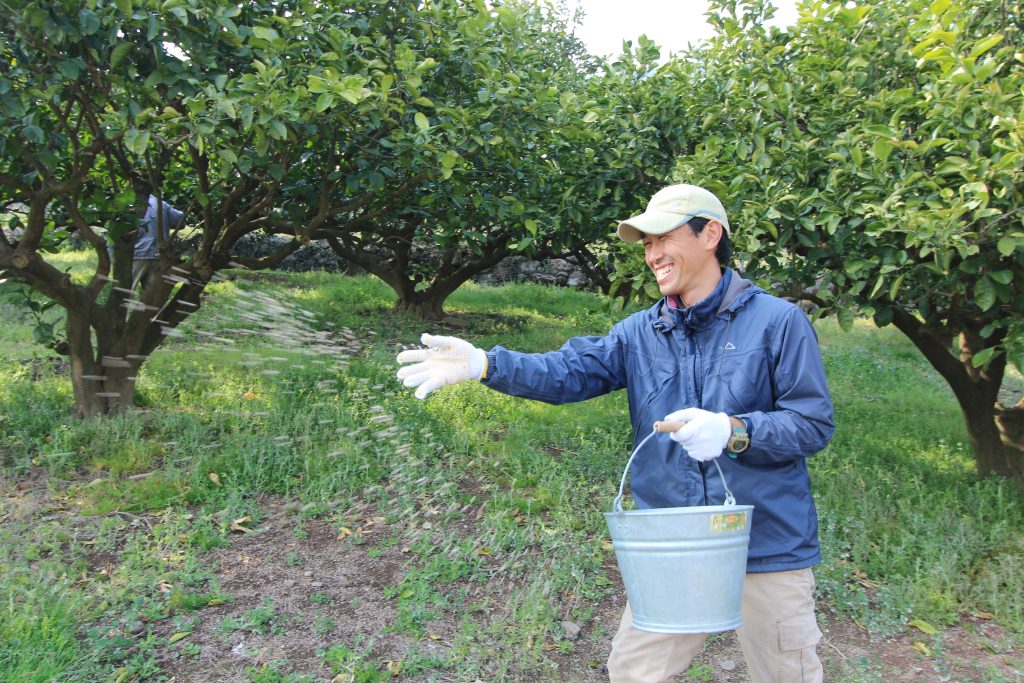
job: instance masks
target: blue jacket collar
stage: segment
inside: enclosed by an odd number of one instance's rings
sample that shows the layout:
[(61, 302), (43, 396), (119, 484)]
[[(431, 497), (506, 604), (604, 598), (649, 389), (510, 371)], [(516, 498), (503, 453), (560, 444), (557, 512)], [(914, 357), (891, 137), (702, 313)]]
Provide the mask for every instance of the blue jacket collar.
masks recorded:
[(672, 308), (666, 298), (662, 298), (655, 306), (656, 310), (655, 328), (663, 332), (673, 329), (678, 324), (689, 330), (703, 329), (716, 318), (731, 314), (738, 310), (758, 288), (751, 282), (742, 278), (732, 268), (726, 268), (719, 283), (710, 295), (693, 306), (686, 308)]

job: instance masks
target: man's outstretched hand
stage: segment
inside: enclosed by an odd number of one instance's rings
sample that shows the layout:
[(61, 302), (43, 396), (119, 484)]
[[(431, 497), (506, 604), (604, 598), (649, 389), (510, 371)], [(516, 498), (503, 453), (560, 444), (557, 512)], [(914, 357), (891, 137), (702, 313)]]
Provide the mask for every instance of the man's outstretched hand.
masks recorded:
[(397, 376), (408, 387), (418, 387), (414, 395), (421, 400), (440, 387), (467, 381), (482, 379), (487, 369), (487, 358), (485, 352), (466, 341), (455, 337), (443, 336), (436, 336), (424, 333), (421, 337), (421, 342), (426, 348), (402, 351), (396, 359), (399, 364), (413, 363), (398, 369)]

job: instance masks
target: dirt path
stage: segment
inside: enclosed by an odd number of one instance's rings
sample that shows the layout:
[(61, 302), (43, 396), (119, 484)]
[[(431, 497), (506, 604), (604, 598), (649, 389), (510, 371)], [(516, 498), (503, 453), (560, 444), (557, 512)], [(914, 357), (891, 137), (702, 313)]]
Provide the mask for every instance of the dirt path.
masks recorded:
[[(430, 662), (457, 656), (459, 634), (471, 623), (484, 630), (509, 606), (506, 583), (475, 584), (460, 596), (463, 603), (437, 609), (419, 639), (391, 628), (397, 618), (394, 590), (417, 557), (400, 543), (354, 543), (351, 535), (319, 519), (305, 519), (297, 534), (295, 517), (279, 502), (267, 504), (265, 520), (251, 533), (235, 535), (229, 545), (202, 556), (216, 574), (220, 590), (232, 600), (197, 611), (191, 633), (165, 649), (161, 662), (164, 672), (179, 683), (248, 681), (260, 668), (309, 675), (316, 681), (379, 680), (359, 672), (388, 670), (404, 681), (554, 680), (584, 683), (607, 681), (604, 664), (622, 607), (621, 587), (593, 607), (593, 618), (581, 625), (563, 621), (552, 629), (564, 629), (561, 640), (543, 646), (544, 667), (496, 672), (495, 678), (465, 677), (458, 670), (431, 668)], [(1001, 628), (981, 620), (965, 622), (937, 638), (909, 634), (883, 641), (871, 641), (863, 629), (850, 622), (821, 615), (825, 637), (819, 649), (831, 681), (882, 681), (903, 683), (941, 681), (1022, 681), (1019, 653), (997, 654), (992, 644), (1001, 639)], [(743, 657), (733, 633), (714, 636), (683, 680), (710, 683), (739, 683), (748, 680)], [(397, 532), (371, 511), (363, 517), (359, 534), (368, 539), (398, 538)], [(172, 639), (174, 627), (167, 622), (157, 626), (160, 638)], [(341, 644), (348, 650), (327, 658), (324, 653)]]

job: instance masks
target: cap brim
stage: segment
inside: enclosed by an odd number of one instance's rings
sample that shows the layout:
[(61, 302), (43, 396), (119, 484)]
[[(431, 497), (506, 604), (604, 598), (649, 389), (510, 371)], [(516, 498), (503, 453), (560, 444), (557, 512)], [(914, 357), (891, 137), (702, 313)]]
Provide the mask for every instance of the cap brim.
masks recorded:
[(688, 221), (693, 216), (681, 216), (677, 213), (661, 212), (647, 212), (620, 222), (618, 228), (618, 235), (624, 242), (636, 242), (642, 240), (645, 235), (660, 235), (671, 231)]

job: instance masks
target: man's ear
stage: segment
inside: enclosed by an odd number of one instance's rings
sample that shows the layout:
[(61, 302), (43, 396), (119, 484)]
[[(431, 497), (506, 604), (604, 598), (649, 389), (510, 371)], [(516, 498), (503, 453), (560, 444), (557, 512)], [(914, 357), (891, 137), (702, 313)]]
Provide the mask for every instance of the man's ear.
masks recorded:
[(720, 222), (712, 219), (708, 221), (702, 233), (705, 241), (705, 246), (711, 250), (715, 250), (724, 233), (724, 228)]

